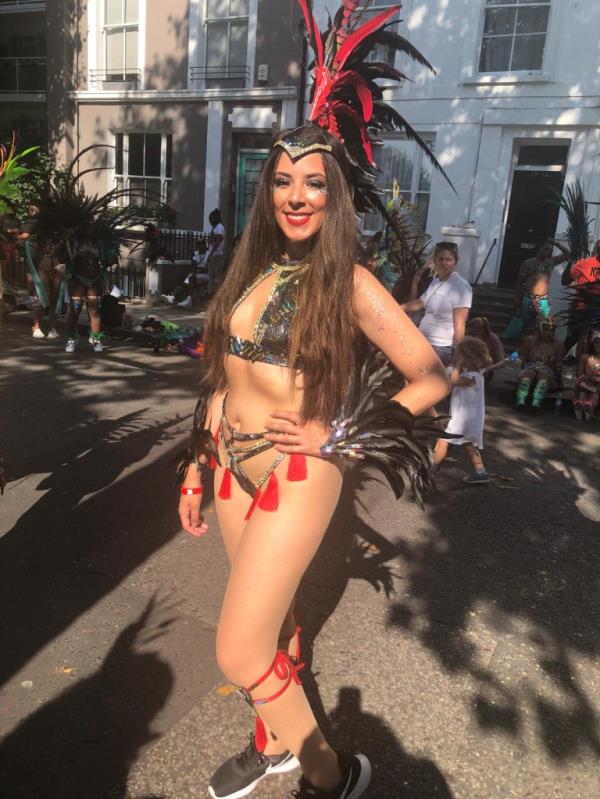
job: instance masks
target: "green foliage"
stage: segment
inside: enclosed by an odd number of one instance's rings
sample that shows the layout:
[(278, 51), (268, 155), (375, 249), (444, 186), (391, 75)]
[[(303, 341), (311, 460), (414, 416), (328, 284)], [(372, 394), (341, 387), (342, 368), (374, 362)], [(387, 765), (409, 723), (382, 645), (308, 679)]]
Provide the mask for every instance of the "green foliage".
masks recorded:
[(22, 164), (23, 159), (32, 153), (38, 151), (37, 147), (28, 148), (20, 153), (16, 153), (16, 138), (14, 134), (10, 145), (0, 144), (0, 213), (18, 213), (19, 205), (21, 201), (23, 183), (30, 170)]
[[(394, 181), (393, 196), (387, 206), (387, 212), (392, 224), (386, 223), (381, 241), (378, 248), (376, 276), (392, 271), (396, 274), (397, 280), (393, 293), (399, 301), (408, 301), (413, 280), (426, 266), (427, 258), (425, 251), (430, 242), (430, 238), (423, 230), (418, 208), (402, 198), (396, 181)], [(389, 276), (383, 283), (389, 288)]]
[(22, 181), (21, 194), (17, 213), (22, 218), (27, 217), (27, 209), (29, 205), (39, 205), (41, 200), (49, 195), (53, 185), (59, 188), (65, 183), (68, 166), (64, 164), (57, 164), (54, 158), (46, 153), (38, 152), (35, 156), (28, 159), (29, 172)]

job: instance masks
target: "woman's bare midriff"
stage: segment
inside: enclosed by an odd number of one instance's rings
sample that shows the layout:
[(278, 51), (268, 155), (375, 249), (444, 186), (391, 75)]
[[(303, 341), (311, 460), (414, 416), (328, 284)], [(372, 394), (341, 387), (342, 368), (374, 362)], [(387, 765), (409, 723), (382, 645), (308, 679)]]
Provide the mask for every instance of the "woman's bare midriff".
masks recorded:
[[(251, 433), (265, 431), (270, 415), (275, 411), (287, 411), (300, 412), (303, 397), (302, 374), (296, 371), (293, 385), (290, 381), (290, 372), (289, 368), (258, 362), (253, 363), (229, 354), (225, 358), (225, 368), (228, 390), (226, 401), (226, 412), (229, 423), (236, 430), (243, 433)], [(277, 456), (277, 451), (272, 448), (245, 461), (243, 465), (245, 471), (251, 480), (257, 481)], [(312, 457), (309, 469), (309, 480), (320, 475), (324, 479), (327, 472), (334, 471), (339, 479), (340, 473), (339, 464)], [(285, 468), (285, 461), (280, 468)]]

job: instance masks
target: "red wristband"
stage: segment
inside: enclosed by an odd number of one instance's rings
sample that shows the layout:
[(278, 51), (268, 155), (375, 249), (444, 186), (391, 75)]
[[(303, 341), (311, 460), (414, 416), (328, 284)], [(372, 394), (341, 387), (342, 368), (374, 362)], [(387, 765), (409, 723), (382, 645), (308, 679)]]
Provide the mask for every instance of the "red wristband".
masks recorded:
[(181, 494), (184, 495), (198, 495), (202, 494), (203, 490), (202, 486), (190, 488), (182, 487), (181, 490)]

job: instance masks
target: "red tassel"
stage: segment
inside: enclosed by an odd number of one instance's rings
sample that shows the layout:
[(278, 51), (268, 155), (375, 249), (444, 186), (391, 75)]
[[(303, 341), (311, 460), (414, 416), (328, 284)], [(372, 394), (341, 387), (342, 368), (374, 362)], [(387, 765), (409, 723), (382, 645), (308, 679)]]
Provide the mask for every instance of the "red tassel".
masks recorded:
[(255, 725), (255, 745), (258, 752), (262, 754), (266, 747), (267, 741), (266, 730), (263, 722), (257, 715)]
[(307, 479), (307, 465), (306, 456), (301, 454), (291, 454), (289, 459), (287, 475), (287, 481), (303, 481)]
[(257, 489), (251, 504), (244, 518), (245, 521), (249, 520), (253, 513), (261, 497), (261, 490)]
[(275, 511), (278, 509), (279, 501), (278, 480), (274, 472), (271, 472), (266, 488), (260, 499), (258, 506), (261, 510), (269, 512)]
[(220, 499), (227, 500), (231, 499), (231, 471), (227, 467), (224, 472), (220, 488), (218, 495)]

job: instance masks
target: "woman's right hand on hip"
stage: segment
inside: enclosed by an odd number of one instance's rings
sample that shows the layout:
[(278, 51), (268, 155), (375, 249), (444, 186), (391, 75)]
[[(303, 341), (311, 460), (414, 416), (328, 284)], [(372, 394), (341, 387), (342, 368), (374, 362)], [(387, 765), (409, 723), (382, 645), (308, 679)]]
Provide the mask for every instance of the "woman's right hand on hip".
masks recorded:
[(196, 495), (182, 495), (180, 497), (178, 512), (183, 529), (190, 534), (196, 537), (201, 537), (208, 532), (208, 525), (200, 512), (202, 499), (202, 494)]

